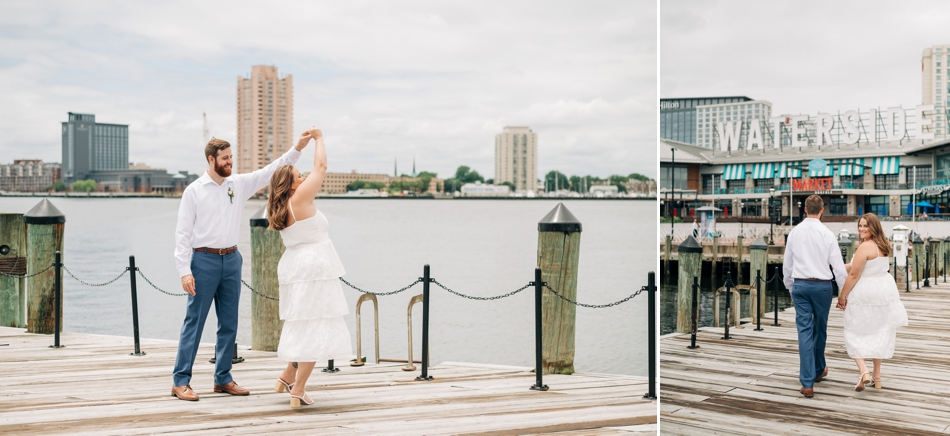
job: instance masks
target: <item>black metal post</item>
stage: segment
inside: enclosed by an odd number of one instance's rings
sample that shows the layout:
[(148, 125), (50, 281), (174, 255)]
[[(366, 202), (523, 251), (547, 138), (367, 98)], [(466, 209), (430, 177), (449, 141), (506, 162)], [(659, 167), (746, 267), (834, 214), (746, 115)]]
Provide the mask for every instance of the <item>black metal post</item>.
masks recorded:
[(694, 275), (692, 287), (692, 300), (691, 317), (692, 321), (690, 345), (686, 348), (693, 349), (700, 348), (696, 344), (696, 340), (698, 328), (698, 306), (699, 292), (698, 277)]
[(334, 359), (330, 359), (326, 368), (322, 369), (322, 372), (331, 373), (335, 373), (340, 371), (340, 368), (335, 367), (334, 364)]
[(944, 283), (947, 283), (947, 252), (944, 252), (944, 259), (943, 263), (944, 267), (943, 273), (944, 271), (944, 279), (945, 279)]
[(137, 300), (137, 296), (136, 275), (137, 269), (135, 265), (135, 259), (133, 255), (129, 255), (129, 266), (131, 290), (131, 297), (132, 311), (134, 346), (134, 352), (129, 355), (140, 356), (147, 354), (141, 351), (140, 344), (140, 336), (138, 319)]
[(779, 284), (779, 269), (777, 265), (773, 268), (773, 278), (774, 282), (773, 287), (773, 293), (774, 315), (774, 321), (773, 326), (780, 326), (778, 319), (779, 306), (778, 302)]
[(897, 259), (896, 252), (893, 260), (893, 264), (894, 268), (893, 267), (893, 272), (895, 283), (897, 282), (897, 269), (898, 265), (897, 263)]
[[(232, 358), (232, 364), (236, 364), (239, 363), (244, 362), (244, 358), (238, 356), (238, 345), (235, 341), (234, 350)], [(215, 356), (209, 359), (209, 363), (216, 363), (216, 358), (217, 348), (215, 345)]]
[(763, 331), (761, 324), (762, 311), (760, 310), (762, 302), (762, 285), (761, 270), (756, 270), (756, 293), (757, 297), (756, 302), (754, 309), (756, 314), (757, 326), (753, 331)]
[(648, 283), (647, 287), (649, 308), (648, 311), (648, 332), (649, 336), (648, 347), (649, 362), (648, 366), (649, 372), (649, 391), (642, 398), (657, 400), (656, 389), (656, 366), (657, 362), (656, 343), (657, 336), (656, 327), (656, 313), (657, 309), (656, 300), (656, 293), (657, 289), (655, 281), (655, 273), (651, 271), (648, 275)]
[(545, 391), (549, 389), (543, 382), (542, 377), (542, 291), (541, 268), (535, 268), (535, 279), (533, 283), (535, 287), (535, 309), (536, 321), (535, 325), (536, 331), (536, 383), (529, 388), (535, 390)]
[(422, 365), (421, 375), (415, 380), (424, 381), (431, 381), (434, 377), (428, 376), (429, 356), (428, 342), (429, 322), (429, 296), (430, 270), (430, 265), (424, 265), (423, 284), (423, 314), (422, 337), (422, 352), (421, 367)]
[(731, 277), (731, 270), (726, 272), (726, 279), (724, 283), (726, 290), (726, 313), (725, 317), (726, 321), (725, 326), (724, 335), (721, 339), (727, 340), (731, 339), (729, 335), (729, 329), (731, 321), (731, 288), (732, 284)]
[(915, 273), (916, 289), (920, 289), (920, 285), (919, 276), (921, 275), (919, 269), (919, 261), (918, 263), (919, 256), (915, 255)]
[(55, 276), (54, 287), (54, 345), (50, 346), (50, 348), (64, 348), (60, 343), (61, 320), (62, 288), (61, 271), (62, 267), (61, 256), (61, 251), (56, 251), (54, 261)]
[(925, 252), (925, 267), (923, 272), (925, 277), (923, 287), (930, 287), (929, 279), (930, 271), (930, 260), (931, 250), (929, 245), (929, 241), (925, 241), (925, 246), (924, 244)]

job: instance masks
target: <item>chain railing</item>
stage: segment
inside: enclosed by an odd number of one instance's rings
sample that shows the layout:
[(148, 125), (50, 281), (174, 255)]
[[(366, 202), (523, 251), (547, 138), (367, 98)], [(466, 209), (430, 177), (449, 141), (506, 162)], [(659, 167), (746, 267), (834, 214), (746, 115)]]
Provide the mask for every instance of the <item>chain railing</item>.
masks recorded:
[(87, 286), (96, 287), (101, 287), (106, 286), (113, 283), (118, 280), (126, 274), (130, 270), (127, 268), (121, 273), (116, 277), (106, 282), (102, 283), (90, 283), (80, 279), (76, 276), (64, 265), (62, 267), (68, 274), (70, 276), (77, 281)]
[(648, 289), (648, 287), (644, 286), (629, 296), (621, 300), (611, 303), (599, 305), (586, 304), (578, 302), (560, 294), (546, 283), (544, 286), (551, 292), (563, 300), (575, 305), (578, 306), (595, 309), (612, 307), (629, 301)]
[(395, 291), (378, 293), (367, 291), (356, 286), (350, 283), (341, 277), (339, 280), (351, 288), (365, 294), (368, 294), (378, 296), (385, 296), (397, 294), (405, 291), (411, 288), (417, 284), (423, 282), (423, 279), (420, 278), (406, 286)]
[(136, 272), (153, 288), (164, 294), (171, 296), (184, 296), (189, 294), (187, 293), (174, 293), (166, 291), (162, 289), (157, 286), (152, 282), (143, 274), (139, 268), (136, 268)]
[(445, 286), (437, 281), (433, 279), (432, 282), (437, 286), (450, 293), (460, 297), (473, 300), (486, 301), (496, 300), (508, 297), (516, 294), (532, 286), (534, 284), (529, 283), (522, 287), (514, 291), (505, 294), (492, 297), (478, 297), (466, 295), (455, 291)]

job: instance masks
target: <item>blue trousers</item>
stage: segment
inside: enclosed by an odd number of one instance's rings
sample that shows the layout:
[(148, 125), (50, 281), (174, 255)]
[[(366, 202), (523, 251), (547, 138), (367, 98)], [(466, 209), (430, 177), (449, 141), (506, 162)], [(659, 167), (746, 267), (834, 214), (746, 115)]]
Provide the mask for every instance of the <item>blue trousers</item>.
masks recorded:
[(796, 324), (798, 335), (800, 366), (800, 381), (803, 387), (813, 388), (815, 377), (827, 366), (824, 355), (827, 336), (827, 324), (832, 298), (832, 283), (801, 280), (795, 280), (791, 294), (796, 312)]
[(213, 301), (218, 321), (214, 385), (226, 385), (233, 380), (230, 373), (238, 322), (241, 275), (243, 259), (240, 253), (236, 251), (229, 254), (221, 255), (212, 253), (194, 252), (191, 263), (191, 267), (195, 282), (195, 296), (188, 295), (186, 314), (181, 330), (179, 346), (173, 374), (174, 386), (190, 385), (192, 369), (207, 316)]

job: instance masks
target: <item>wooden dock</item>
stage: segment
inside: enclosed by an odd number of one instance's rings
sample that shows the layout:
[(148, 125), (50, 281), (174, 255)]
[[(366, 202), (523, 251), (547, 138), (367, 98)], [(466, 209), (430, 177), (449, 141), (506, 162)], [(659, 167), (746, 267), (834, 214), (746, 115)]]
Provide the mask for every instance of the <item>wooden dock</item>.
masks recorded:
[(855, 363), (847, 356), (842, 337), (842, 311), (831, 307), (826, 354), (829, 376), (815, 386), (815, 397), (807, 400), (799, 393), (797, 339), (793, 307), (780, 313), (780, 327), (772, 327), (772, 312), (763, 321), (764, 331), (754, 331), (754, 324), (730, 329), (731, 340), (722, 340), (723, 328), (702, 328), (698, 336), (699, 349), (689, 350), (689, 334), (671, 334), (661, 338), (661, 409), (660, 426), (663, 435), (731, 434), (746, 435), (872, 435), (926, 435), (950, 433), (950, 285), (943, 284), (941, 277), (939, 286), (900, 293), (908, 313), (910, 326), (898, 329), (895, 357), (884, 361), (882, 369), (883, 390), (870, 388), (860, 393), (853, 391), (859, 376)]
[(535, 378), (530, 368), (446, 362), (430, 368), (434, 382), (413, 381), (420, 371), (404, 372), (399, 364), (368, 364), (362, 367), (343, 366), (341, 371), (332, 375), (315, 370), (307, 390), (316, 404), (290, 410), (288, 393), (274, 393), (273, 384), (285, 364), (273, 352), (239, 351), (246, 361), (233, 366), (234, 380), (251, 391), (251, 396), (239, 397), (212, 393), (213, 364), (207, 362), (213, 355), (213, 344), (201, 344), (191, 385), (202, 398), (196, 402), (185, 402), (170, 396), (171, 374), (177, 348), (177, 341), (142, 340), (143, 356), (131, 356), (132, 338), (88, 334), (66, 333), (61, 336), (65, 348), (51, 350), (52, 336), (25, 333), (24, 329), (0, 327), (0, 434), (77, 434), (116, 435), (168, 433), (211, 434), (274, 434), (278, 433), (439, 435), (444, 434), (561, 434), (565, 435), (656, 434), (657, 402), (641, 398), (648, 389), (645, 377), (584, 373), (544, 376), (547, 392), (530, 391)]

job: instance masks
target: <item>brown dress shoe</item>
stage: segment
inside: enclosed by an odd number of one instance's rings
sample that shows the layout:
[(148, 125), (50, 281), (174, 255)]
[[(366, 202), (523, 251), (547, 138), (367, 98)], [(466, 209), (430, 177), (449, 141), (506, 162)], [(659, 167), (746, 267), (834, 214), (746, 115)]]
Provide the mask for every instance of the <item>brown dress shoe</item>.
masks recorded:
[(189, 385), (183, 386), (176, 386), (172, 388), (172, 395), (182, 400), (191, 401), (195, 401), (199, 400), (199, 396), (195, 393)]
[(825, 376), (826, 377), (828, 374), (828, 367), (826, 366), (821, 374), (818, 375), (814, 380), (815, 383), (821, 382)]
[(800, 392), (807, 398), (811, 398), (814, 396), (814, 392), (813, 388), (807, 388), (801, 387)]
[(249, 395), (249, 391), (239, 386), (233, 381), (225, 385), (214, 385), (213, 391), (217, 393), (229, 393), (227, 394), (242, 396)]

